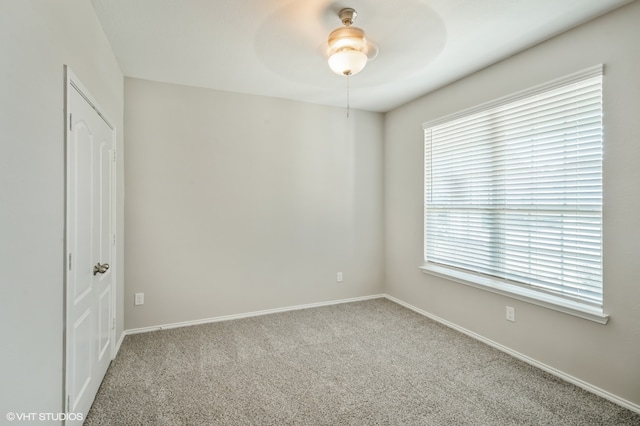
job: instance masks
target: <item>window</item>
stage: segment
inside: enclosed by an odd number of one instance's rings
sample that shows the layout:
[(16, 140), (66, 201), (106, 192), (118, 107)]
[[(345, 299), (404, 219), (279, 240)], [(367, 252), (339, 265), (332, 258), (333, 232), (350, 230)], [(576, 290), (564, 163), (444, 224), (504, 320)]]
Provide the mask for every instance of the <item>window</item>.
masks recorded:
[(584, 71), (514, 95), (423, 125), (425, 138), (424, 251), (425, 271), (555, 308), (606, 323), (606, 317), (602, 312), (602, 69), (600, 65)]

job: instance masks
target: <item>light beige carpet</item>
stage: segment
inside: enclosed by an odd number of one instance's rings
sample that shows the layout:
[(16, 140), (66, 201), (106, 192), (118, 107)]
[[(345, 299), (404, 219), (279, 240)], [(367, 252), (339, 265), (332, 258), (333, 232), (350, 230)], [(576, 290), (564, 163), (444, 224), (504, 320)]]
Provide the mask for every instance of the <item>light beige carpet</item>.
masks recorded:
[(86, 421), (86, 425), (578, 425), (640, 425), (640, 415), (616, 405), (385, 299), (371, 300), (127, 336), (117, 357), (110, 367)]

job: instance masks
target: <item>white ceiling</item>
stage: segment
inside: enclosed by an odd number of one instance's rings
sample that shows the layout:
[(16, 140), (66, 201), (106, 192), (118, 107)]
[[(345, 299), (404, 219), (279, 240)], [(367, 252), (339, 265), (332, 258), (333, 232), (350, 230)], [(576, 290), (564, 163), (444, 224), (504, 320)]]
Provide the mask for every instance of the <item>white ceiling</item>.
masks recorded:
[(352, 108), (385, 112), (575, 26), (625, 4), (632, 0), (91, 0), (125, 76), (244, 93), (284, 98), (333, 106), (346, 106), (346, 77), (336, 75), (328, 68), (326, 60), (326, 40), (330, 31), (342, 25), (336, 12), (343, 7), (354, 7), (359, 14), (354, 25), (364, 29), (368, 38), (379, 46), (380, 53), (361, 73), (350, 78), (350, 103)]

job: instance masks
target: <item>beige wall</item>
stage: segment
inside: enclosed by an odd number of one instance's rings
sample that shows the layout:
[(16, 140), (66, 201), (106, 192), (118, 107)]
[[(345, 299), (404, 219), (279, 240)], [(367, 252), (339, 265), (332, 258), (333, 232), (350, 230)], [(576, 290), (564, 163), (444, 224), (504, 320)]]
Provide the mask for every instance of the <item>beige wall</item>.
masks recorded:
[[(118, 197), (118, 232), (122, 236), (123, 226), (122, 132), (123, 122), (123, 78), (114, 56), (89, 2), (68, 0), (46, 1), (1, 1), (0, 4), (0, 140), (2, 148), (0, 155), (0, 335), (0, 423), (4, 421), (6, 412), (61, 412), (63, 408), (63, 359), (64, 183), (65, 179), (64, 156), (64, 64), (68, 64), (100, 104), (118, 129), (117, 145), (120, 151)], [(117, 291), (119, 296), (118, 335), (123, 331), (122, 296), (124, 268), (118, 270)], [(118, 259), (122, 267), (122, 239)]]
[[(640, 67), (640, 1), (629, 5), (557, 37), (388, 113), (385, 122), (385, 206), (386, 292), (397, 298), (636, 404), (640, 404), (640, 238), (640, 82), (638, 71)], [(598, 63), (605, 63), (604, 98), (605, 153), (604, 161), (604, 310), (611, 315), (610, 323), (602, 325), (421, 273), (423, 246), (423, 137), (421, 123), (575, 72)], [(505, 321), (505, 305), (516, 307), (516, 323)]]
[[(125, 304), (126, 329), (130, 329), (381, 293), (383, 276), (382, 157), (383, 115), (353, 110), (347, 120), (346, 110), (297, 102), (125, 78), (126, 160), (127, 198), (126, 209), (127, 262)], [(145, 305), (133, 306), (136, 292), (145, 293)], [(336, 272), (344, 272), (344, 283), (336, 283)]]

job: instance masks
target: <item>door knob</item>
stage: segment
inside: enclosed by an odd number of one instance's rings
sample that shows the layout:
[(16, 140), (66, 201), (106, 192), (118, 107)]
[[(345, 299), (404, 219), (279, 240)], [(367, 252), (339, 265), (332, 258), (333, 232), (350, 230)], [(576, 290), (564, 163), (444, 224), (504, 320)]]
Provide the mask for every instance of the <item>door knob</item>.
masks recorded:
[(106, 272), (109, 268), (109, 265), (107, 264), (103, 264), (98, 263), (94, 266), (93, 273), (94, 277), (97, 273), (101, 273), (102, 274)]

